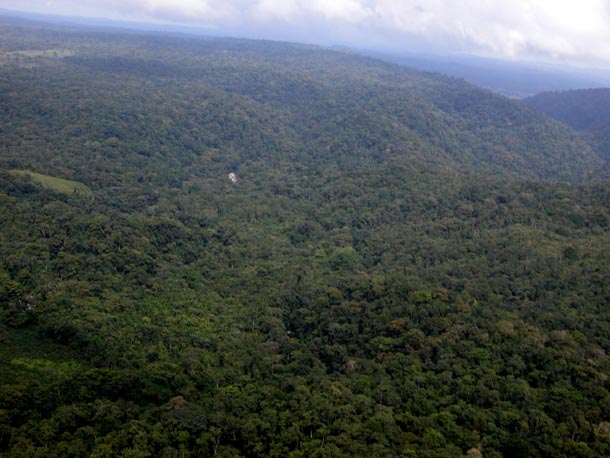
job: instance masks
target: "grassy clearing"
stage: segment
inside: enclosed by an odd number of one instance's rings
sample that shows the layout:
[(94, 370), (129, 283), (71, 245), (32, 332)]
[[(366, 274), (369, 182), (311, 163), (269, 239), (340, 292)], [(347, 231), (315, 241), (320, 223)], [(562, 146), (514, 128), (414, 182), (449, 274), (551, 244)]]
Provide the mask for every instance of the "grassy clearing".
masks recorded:
[(62, 59), (66, 57), (72, 56), (76, 53), (68, 49), (49, 49), (47, 50), (25, 50), (4, 52), (6, 51), (0, 51), (0, 65), (6, 65), (10, 63), (19, 65), (20, 67), (31, 68), (34, 66), (38, 65), (36, 59)]
[(64, 370), (77, 368), (81, 363), (76, 352), (49, 339), (39, 336), (35, 330), (27, 328), (16, 329), (5, 328), (0, 330), (0, 378), (4, 378), (6, 382), (15, 382), (23, 372), (32, 371), (44, 372), (57, 371), (57, 368)]
[(46, 50), (30, 50), (14, 51), (2, 53), (6, 56), (11, 56), (32, 57), (62, 58), (67, 57), (74, 55), (74, 52), (68, 49), (50, 49)]
[(9, 172), (15, 175), (28, 177), (35, 183), (45, 188), (64, 194), (73, 194), (78, 193), (87, 195), (91, 193), (91, 189), (85, 185), (79, 182), (50, 176), (26, 170), (12, 170)]

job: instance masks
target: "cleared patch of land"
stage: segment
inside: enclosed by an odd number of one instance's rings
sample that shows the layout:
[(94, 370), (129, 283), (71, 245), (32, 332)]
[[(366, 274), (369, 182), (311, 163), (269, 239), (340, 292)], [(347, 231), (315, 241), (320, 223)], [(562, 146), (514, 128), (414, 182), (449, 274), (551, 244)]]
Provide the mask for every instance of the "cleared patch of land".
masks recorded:
[(19, 375), (28, 372), (40, 375), (49, 374), (59, 375), (64, 372), (73, 371), (79, 367), (80, 363), (71, 349), (39, 335), (31, 330), (23, 329), (0, 328), (0, 340), (3, 350), (0, 354), (0, 372), (4, 374), (7, 381), (14, 382), (19, 379)]
[(74, 52), (68, 49), (49, 49), (47, 50), (29, 50), (7, 51), (0, 51), (0, 64), (6, 64), (11, 63), (29, 67), (36, 64), (36, 59), (62, 59), (66, 57), (73, 56)]
[(33, 172), (28, 170), (11, 170), (10, 173), (14, 175), (29, 177), (34, 183), (51, 190), (65, 194), (73, 194), (77, 193), (84, 194), (90, 194), (91, 190), (89, 187), (79, 182)]
[(74, 55), (74, 52), (68, 49), (49, 49), (47, 50), (25, 50), (5, 52), (1, 55), (9, 57), (15, 56), (19, 57), (42, 57), (59, 58), (68, 57)]

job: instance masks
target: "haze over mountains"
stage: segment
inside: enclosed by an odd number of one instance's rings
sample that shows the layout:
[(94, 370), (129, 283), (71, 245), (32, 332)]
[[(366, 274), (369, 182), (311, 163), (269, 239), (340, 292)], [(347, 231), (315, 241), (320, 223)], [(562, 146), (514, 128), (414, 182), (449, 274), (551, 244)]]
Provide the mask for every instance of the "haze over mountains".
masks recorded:
[(608, 261), (610, 257), (610, 191), (606, 153), (574, 129), (526, 105), (451, 77), (412, 70), (346, 50), (331, 50), (309, 45), (97, 29), (0, 20), (0, 456), (319, 457), (542, 457), (607, 456), (610, 452), (610, 341)]
[[(473, 52), (442, 49), (428, 49), (408, 40), (401, 49), (376, 46), (369, 40), (351, 44), (336, 40), (324, 39), (327, 46), (361, 50), (364, 54), (411, 68), (429, 72), (435, 72), (461, 78), (473, 84), (512, 98), (522, 98), (534, 95), (540, 92), (603, 87), (610, 87), (610, 78), (608, 69), (603, 66), (572, 64), (566, 60), (558, 62), (529, 60), (525, 59), (493, 57), (482, 57)], [(228, 28), (177, 24), (157, 22), (114, 20), (91, 17), (79, 17), (32, 13), (0, 9), (9, 18), (14, 21), (31, 20), (58, 24), (63, 27), (72, 25), (99, 28), (117, 28), (168, 33), (213, 36), (238, 36), (244, 38), (269, 38), (274, 30), (266, 28), (267, 34), (259, 32), (248, 35), (247, 30)], [(300, 40), (307, 42), (315, 42), (319, 37), (312, 31)], [(282, 39), (290, 40), (289, 34)], [(273, 38), (281, 40), (282, 35)]]
[(431, 54), (370, 53), (377, 58), (423, 71), (441, 73), (464, 79), (472, 84), (482, 87), (512, 98), (524, 98), (543, 92), (606, 87), (610, 87), (610, 73), (605, 69), (584, 68), (572, 67), (562, 64), (546, 64), (542, 63), (504, 60), (465, 55), (444, 56)]

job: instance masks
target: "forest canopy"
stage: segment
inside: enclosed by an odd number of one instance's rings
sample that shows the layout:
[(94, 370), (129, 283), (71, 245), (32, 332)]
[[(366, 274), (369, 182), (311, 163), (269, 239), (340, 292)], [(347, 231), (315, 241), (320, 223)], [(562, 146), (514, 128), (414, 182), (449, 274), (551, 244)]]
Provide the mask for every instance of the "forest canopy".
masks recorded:
[(610, 318), (609, 314), (610, 204), (607, 158), (570, 128), (522, 104), (445, 76), (411, 71), (346, 51), (284, 43), (65, 28), (0, 22), (0, 457), (184, 457), (193, 456), (256, 457), (593, 457), (610, 455)]

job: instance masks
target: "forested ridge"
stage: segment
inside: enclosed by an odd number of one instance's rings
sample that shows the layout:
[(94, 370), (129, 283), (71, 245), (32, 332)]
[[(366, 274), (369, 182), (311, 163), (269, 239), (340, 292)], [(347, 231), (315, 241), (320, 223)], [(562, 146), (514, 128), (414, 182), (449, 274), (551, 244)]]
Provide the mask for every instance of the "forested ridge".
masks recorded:
[(583, 139), (588, 142), (595, 151), (606, 159), (610, 159), (610, 88), (596, 88), (589, 89), (549, 92), (544, 92), (523, 100), (526, 104), (568, 125), (579, 132)]
[(610, 202), (607, 159), (568, 127), (522, 104), (447, 77), (411, 71), (345, 51), (283, 43), (60, 28), (0, 21), (0, 457), (343, 457), (597, 457), (610, 455), (610, 316), (609, 312)]

